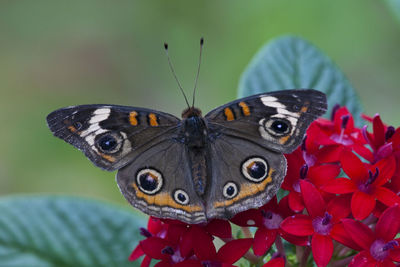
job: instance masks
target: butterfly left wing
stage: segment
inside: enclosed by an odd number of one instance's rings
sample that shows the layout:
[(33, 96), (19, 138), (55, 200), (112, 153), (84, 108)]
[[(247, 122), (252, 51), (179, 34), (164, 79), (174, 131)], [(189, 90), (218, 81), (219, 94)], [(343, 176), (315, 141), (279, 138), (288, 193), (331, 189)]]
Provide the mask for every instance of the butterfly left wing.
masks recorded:
[(171, 137), (169, 133), (173, 133), (177, 128), (180, 122), (178, 118), (169, 114), (148, 109), (113, 105), (82, 105), (64, 108), (54, 111), (47, 116), (47, 122), (49, 127), (53, 134), (83, 151), (86, 156), (97, 166), (103, 169), (111, 171), (121, 168), (127, 164), (143, 151)]

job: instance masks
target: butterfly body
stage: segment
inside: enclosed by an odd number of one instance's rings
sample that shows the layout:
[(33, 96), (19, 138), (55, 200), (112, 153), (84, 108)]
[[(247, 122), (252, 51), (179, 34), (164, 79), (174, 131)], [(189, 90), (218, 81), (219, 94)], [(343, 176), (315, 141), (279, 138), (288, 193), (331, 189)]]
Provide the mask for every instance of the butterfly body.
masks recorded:
[(244, 210), (260, 207), (275, 195), (281, 184), (286, 173), (286, 161), (283, 153), (290, 153), (300, 144), (309, 124), (326, 110), (326, 99), (323, 93), (312, 90), (286, 90), (256, 95), (234, 101), (213, 110), (203, 117), (199, 109), (191, 107), (184, 111), (181, 119), (169, 114), (149, 109), (109, 105), (87, 105), (70, 107), (54, 111), (47, 118), (49, 127), (54, 134), (78, 148), (97, 166), (110, 171), (118, 170), (116, 178), (119, 188), (130, 204), (148, 214), (156, 217), (177, 219), (189, 223), (203, 223), (214, 218), (227, 219)]

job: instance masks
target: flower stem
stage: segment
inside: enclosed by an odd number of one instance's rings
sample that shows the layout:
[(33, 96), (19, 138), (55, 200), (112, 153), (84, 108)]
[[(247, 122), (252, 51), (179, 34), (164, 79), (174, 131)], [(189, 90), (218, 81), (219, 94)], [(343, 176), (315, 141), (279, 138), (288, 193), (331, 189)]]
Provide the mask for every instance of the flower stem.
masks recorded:
[(350, 256), (346, 258), (333, 262), (329, 265), (332, 267), (337, 267), (348, 266), (348, 265), (351, 261), (353, 259), (353, 255), (351, 256)]
[(306, 267), (307, 265), (308, 258), (310, 254), (311, 250), (311, 247), (310, 246), (306, 246), (305, 248), (304, 246), (302, 253), (301, 252), (301, 257), (299, 267)]
[(286, 255), (282, 240), (280, 236), (278, 234), (277, 237), (275, 241), (275, 244), (278, 252), (280, 256), (286, 259)]
[(246, 238), (253, 238), (252, 234), (249, 228), (250, 227), (241, 227), (243, 233)]

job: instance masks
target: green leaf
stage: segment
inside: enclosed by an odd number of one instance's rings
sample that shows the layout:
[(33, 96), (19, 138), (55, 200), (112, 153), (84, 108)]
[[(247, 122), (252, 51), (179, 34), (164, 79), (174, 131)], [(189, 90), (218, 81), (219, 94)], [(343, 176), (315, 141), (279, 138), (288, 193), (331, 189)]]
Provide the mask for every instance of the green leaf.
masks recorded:
[(132, 212), (126, 211), (118, 206), (95, 201), (78, 198), (55, 196), (34, 196), (24, 197), (0, 197), (0, 266), (48, 267), (53, 266), (61, 267), (72, 266), (139, 266), (140, 262), (129, 262), (128, 257), (141, 238), (139, 234), (139, 227), (146, 224), (144, 219), (139, 217)]
[(386, 1), (390, 9), (397, 19), (399, 23), (400, 21), (400, 0), (388, 0)]
[(301, 38), (293, 36), (284, 36), (273, 40), (266, 44), (256, 55), (252, 60), (240, 79), (239, 86), (239, 97), (249, 96), (254, 94), (279, 90), (299, 88), (315, 89), (326, 93), (328, 100), (328, 111), (325, 115), (326, 117), (330, 116), (331, 109), (336, 104), (345, 105), (353, 115), (358, 126), (361, 122), (361, 117), (362, 107), (354, 89), (344, 75), (330, 59), (317, 48), (305, 40)]

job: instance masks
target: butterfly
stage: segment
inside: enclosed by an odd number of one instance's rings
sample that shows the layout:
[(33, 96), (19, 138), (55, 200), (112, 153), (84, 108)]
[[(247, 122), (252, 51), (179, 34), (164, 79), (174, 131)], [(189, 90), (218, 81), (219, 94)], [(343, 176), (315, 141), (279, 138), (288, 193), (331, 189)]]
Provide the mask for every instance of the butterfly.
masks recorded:
[(53, 134), (80, 149), (97, 166), (108, 171), (118, 170), (116, 180), (121, 192), (131, 205), (147, 214), (160, 218), (176, 219), (191, 224), (204, 223), (215, 218), (228, 219), (245, 210), (262, 206), (276, 194), (285, 176), (287, 165), (283, 153), (289, 153), (296, 149), (302, 141), (309, 124), (327, 110), (326, 96), (321, 92), (310, 89), (297, 89), (258, 94), (233, 101), (212, 110), (203, 117), (200, 109), (190, 106), (182, 112), (182, 120), (173, 115), (151, 109), (113, 105), (85, 105), (66, 107), (50, 113), (47, 118), (48, 125)]

